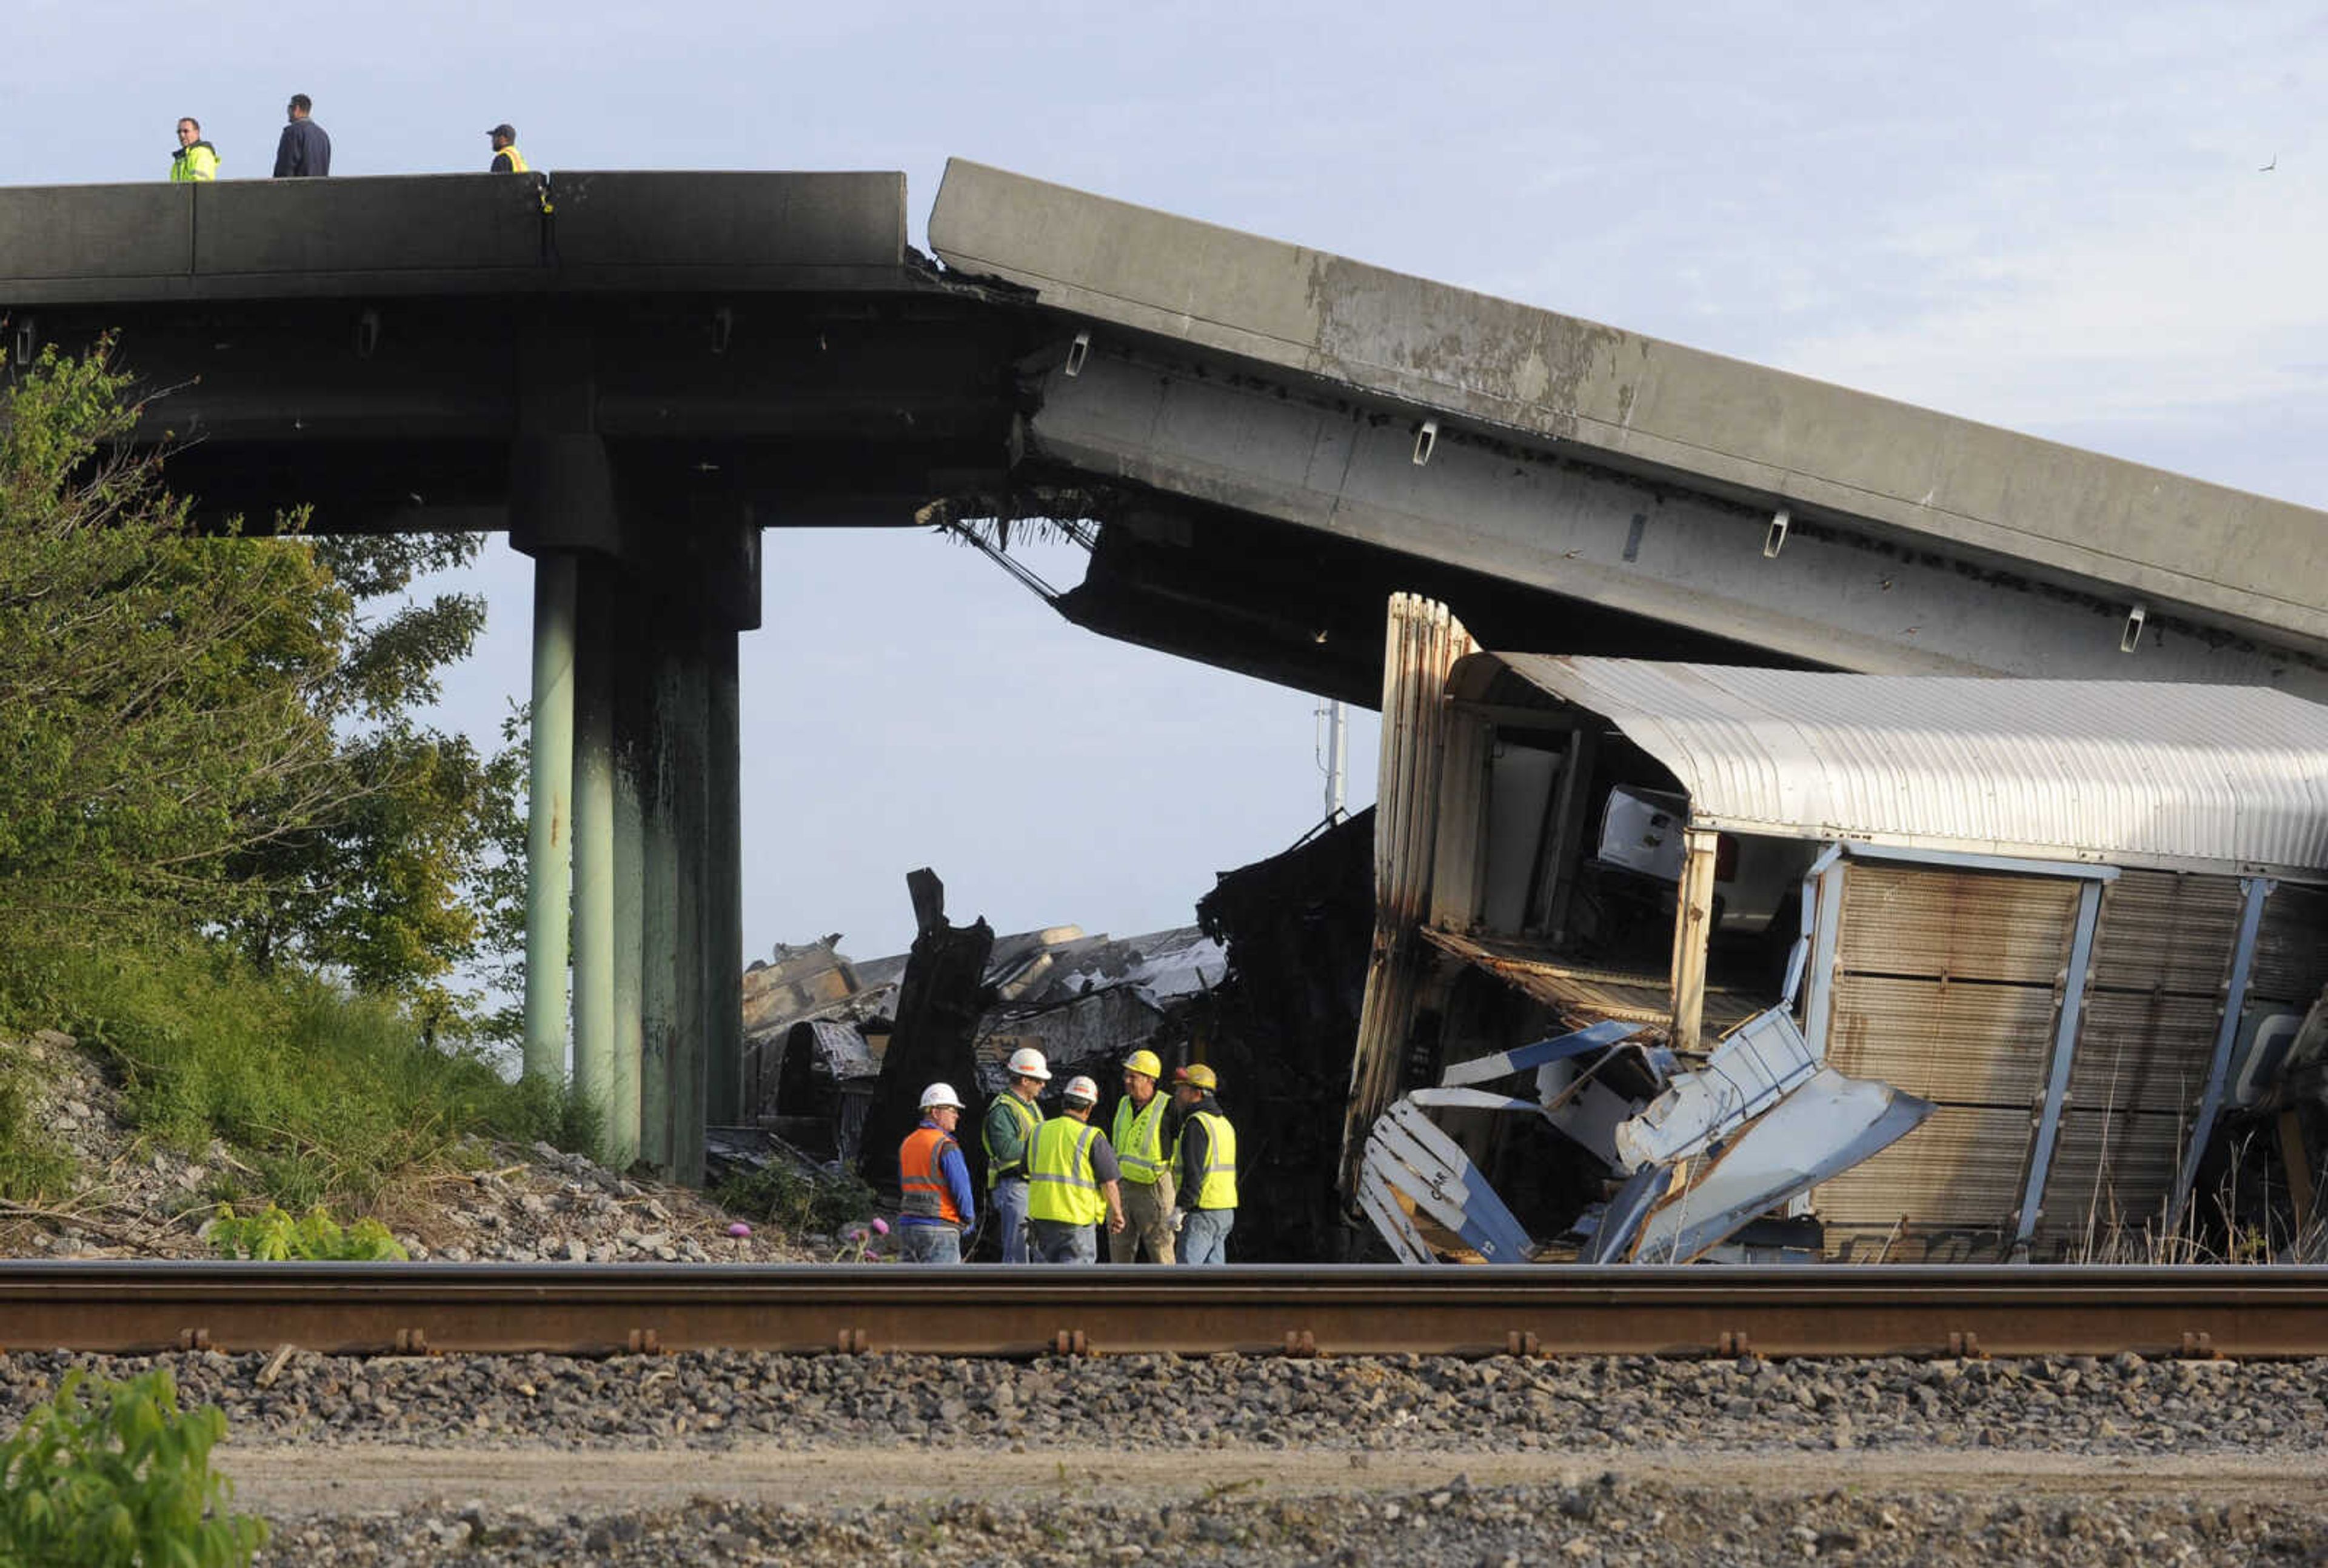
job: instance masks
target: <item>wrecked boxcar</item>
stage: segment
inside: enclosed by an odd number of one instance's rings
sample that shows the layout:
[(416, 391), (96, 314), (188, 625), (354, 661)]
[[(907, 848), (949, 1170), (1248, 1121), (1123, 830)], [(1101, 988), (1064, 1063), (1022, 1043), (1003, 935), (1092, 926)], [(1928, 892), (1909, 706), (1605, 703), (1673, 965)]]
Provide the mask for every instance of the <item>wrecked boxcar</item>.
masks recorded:
[(1442, 607), (1403, 596), (1392, 607), (1377, 826), (1377, 920), (1345, 1132), (1343, 1190), (1406, 1261), (2050, 1260), (2150, 1254), (2188, 1225), (2205, 1155), (2228, 1114), (2268, 1102), (2307, 1009), (2328, 981), (2328, 710), (2274, 690), (2135, 683), (1875, 676), (1479, 653)]

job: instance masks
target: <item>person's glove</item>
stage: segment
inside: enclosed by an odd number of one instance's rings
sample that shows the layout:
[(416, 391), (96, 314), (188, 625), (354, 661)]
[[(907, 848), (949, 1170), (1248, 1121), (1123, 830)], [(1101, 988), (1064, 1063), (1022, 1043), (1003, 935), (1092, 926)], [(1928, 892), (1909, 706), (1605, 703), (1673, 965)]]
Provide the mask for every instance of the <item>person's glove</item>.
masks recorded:
[(1184, 1228), (1188, 1211), (1182, 1209), (1176, 1209), (1173, 1214), (1172, 1229), (1176, 1235), (1179, 1234)]

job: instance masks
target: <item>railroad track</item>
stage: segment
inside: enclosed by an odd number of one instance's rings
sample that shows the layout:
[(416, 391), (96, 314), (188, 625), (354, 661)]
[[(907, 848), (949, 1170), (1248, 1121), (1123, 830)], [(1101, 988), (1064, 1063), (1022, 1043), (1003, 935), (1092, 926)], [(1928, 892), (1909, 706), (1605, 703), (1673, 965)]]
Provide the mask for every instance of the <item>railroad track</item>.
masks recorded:
[(0, 1263), (0, 1349), (141, 1354), (179, 1349), (270, 1350), (284, 1346), (342, 1354), (617, 1354), (725, 1348), (793, 1353), (906, 1352), (995, 1357), (1148, 1352), (1268, 1354), (1931, 1356), (2117, 1354), (2247, 1357), (2328, 1357), (2328, 1268), (2141, 1267), (1454, 1268), (1242, 1266), (1214, 1270), (848, 1266), (26, 1263)]

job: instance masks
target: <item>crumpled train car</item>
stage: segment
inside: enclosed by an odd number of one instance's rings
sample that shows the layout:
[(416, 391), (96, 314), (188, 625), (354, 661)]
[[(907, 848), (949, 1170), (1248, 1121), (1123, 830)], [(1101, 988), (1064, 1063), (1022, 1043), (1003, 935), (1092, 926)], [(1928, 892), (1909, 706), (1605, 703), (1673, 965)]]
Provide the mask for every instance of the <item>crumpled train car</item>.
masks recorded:
[(1406, 1260), (2060, 1260), (2137, 1253), (2186, 1227), (2203, 1154), (2229, 1115), (2262, 1101), (2328, 971), (2328, 709), (2265, 689), (1813, 672), (1478, 652), (1443, 607), (1403, 596), (1392, 606), (1377, 824), (1377, 924), (1345, 1136), (1343, 1189)]

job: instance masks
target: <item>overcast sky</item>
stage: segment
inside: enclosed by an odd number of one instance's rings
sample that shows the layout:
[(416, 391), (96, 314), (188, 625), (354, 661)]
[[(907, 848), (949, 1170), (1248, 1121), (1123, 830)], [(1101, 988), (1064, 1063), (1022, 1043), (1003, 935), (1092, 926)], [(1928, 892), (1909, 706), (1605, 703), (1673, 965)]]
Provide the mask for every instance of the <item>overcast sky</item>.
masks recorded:
[[(266, 174), (287, 95), (305, 90), (334, 140), (334, 175), (483, 169), (486, 127), (510, 119), (536, 168), (905, 169), (915, 243), (950, 154), (2292, 499), (2328, 504), (2328, 293), (2318, 283), (2328, 211), (2313, 153), (2328, 38), (2318, 7), (2275, 5), (1600, 5), (1026, 4), (797, 6), (700, 0), (687, 7), (146, 5), (10, 0), (9, 87), (0, 108), (0, 184), (163, 178), (178, 115), (199, 116), (230, 179)], [(1185, 923), (1216, 872), (1277, 851), (1319, 815), (1310, 699), (1079, 633), (968, 549), (907, 530), (771, 534), (765, 627), (743, 645), (746, 954), (837, 930), (859, 957), (900, 950), (911, 935), (904, 872), (935, 866), (958, 920), (983, 912), (1002, 930), (1070, 922), (1122, 934)], [(494, 628), (449, 693), (450, 716), (486, 735), (527, 679), (528, 565), (495, 540), (474, 582), (492, 596)], [(1353, 733), (1354, 806), (1372, 799), (1372, 716)]]

